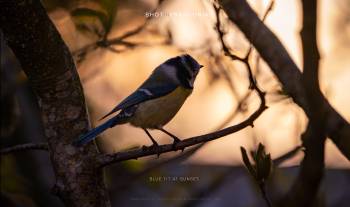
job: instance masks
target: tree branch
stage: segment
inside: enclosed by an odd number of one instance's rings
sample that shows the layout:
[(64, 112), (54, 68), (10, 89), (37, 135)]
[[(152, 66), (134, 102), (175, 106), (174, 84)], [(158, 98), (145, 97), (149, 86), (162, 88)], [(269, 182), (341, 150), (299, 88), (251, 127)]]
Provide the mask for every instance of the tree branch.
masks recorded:
[[(219, 28), (221, 28), (220, 13), (221, 8), (213, 2), (213, 6), (216, 16), (216, 23), (215, 28), (219, 36), (219, 38), (222, 48), (224, 52), (227, 56), (231, 57), (231, 60), (237, 60), (242, 61), (245, 65), (249, 64), (248, 60), (252, 50), (253, 49), (251, 43), (246, 56), (246, 60), (243, 59), (231, 53), (229, 48), (227, 46), (224, 41), (224, 32)], [(237, 106), (225, 120), (222, 124), (219, 125), (219, 129), (226, 126), (236, 115), (239, 111), (243, 109), (243, 106), (250, 96), (252, 91), (253, 90), (249, 90), (246, 94), (242, 96), (237, 105)], [(264, 22), (267, 17), (272, 10), (274, 4), (274, 0), (272, 0), (266, 10), (263, 16), (262, 21)], [(257, 56), (256, 65), (258, 65), (259, 60), (259, 56)], [(230, 85), (232, 85), (232, 80), (227, 78), (225, 78), (229, 81)], [(252, 71), (248, 74), (252, 75)], [(231, 87), (232, 91), (235, 88)], [(248, 70), (250, 67), (249, 65)], [(257, 74), (254, 75), (257, 76)]]
[(163, 167), (171, 164), (173, 165), (179, 163), (180, 163), (186, 160), (194, 154), (206, 144), (207, 143), (202, 143), (195, 146), (176, 156), (171, 157), (167, 159), (156, 162), (146, 166), (143, 170), (137, 173), (131, 177), (123, 180), (118, 186), (116, 189), (117, 190), (121, 191), (131, 187), (133, 183), (135, 183), (140, 178)]
[(326, 112), (322, 100), (323, 97), (319, 87), (318, 73), (319, 69), (319, 58), (320, 58), (317, 46), (317, 0), (302, 0), (303, 20), (303, 27), (301, 31), (301, 36), (303, 48), (303, 60), (304, 58), (302, 81), (307, 96), (308, 110), (310, 111), (308, 127), (306, 131), (303, 135), (303, 145), (305, 148), (305, 155), (300, 168), (299, 174), (291, 188), (281, 203), (283, 206), (290, 207), (298, 206), (305, 207), (312, 206), (314, 202), (323, 176), (324, 164), (324, 143), (326, 138), (325, 129)]
[(1, 149), (0, 151), (0, 155), (4, 155), (12, 153), (21, 152), (29, 150), (41, 150), (48, 151), (48, 145), (45, 141), (45, 143), (34, 143), (22, 144), (6, 148)]
[[(308, 117), (311, 116), (307, 101), (307, 95), (304, 90), (302, 82), (302, 75), (299, 69), (293, 61), (286, 50), (278, 39), (263, 23), (245, 0), (219, 0), (221, 5), (231, 20), (237, 25), (247, 38), (254, 46), (266, 62), (282, 84), (283, 90), (293, 98), (294, 102), (303, 108)], [(331, 138), (341, 152), (350, 160), (350, 125), (329, 103), (322, 94), (321, 102), (325, 107), (327, 111), (327, 122), (325, 127), (327, 135)]]
[(303, 149), (303, 147), (298, 145), (299, 146), (297, 146), (291, 150), (283, 154), (278, 157), (276, 157), (273, 161), (274, 166), (278, 166), (285, 161), (291, 158), (296, 155), (299, 151)]

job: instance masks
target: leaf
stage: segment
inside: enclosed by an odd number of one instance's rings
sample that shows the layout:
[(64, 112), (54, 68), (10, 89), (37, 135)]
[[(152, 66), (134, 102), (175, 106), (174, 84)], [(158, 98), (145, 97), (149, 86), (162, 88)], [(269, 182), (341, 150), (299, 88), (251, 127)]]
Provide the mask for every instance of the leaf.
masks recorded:
[(256, 172), (251, 164), (246, 151), (245, 148), (241, 147), (240, 146), (243, 161), (249, 172), (255, 179), (256, 177)]
[(261, 174), (262, 172), (262, 177), (266, 180), (269, 176), (271, 173), (272, 167), (272, 163), (271, 156), (272, 155), (268, 154), (264, 157), (263, 164), (262, 163), (263, 167), (262, 170)]
[(256, 163), (257, 179), (259, 181), (261, 181), (263, 178), (263, 173), (262, 173), (264, 165), (263, 167), (263, 157), (257, 157)]
[(256, 153), (256, 161), (257, 163), (260, 157), (260, 159), (263, 158), (265, 155), (265, 149), (264, 144), (263, 146), (260, 142), (258, 148), (258, 149)]
[(106, 27), (108, 27), (108, 18), (104, 12), (95, 10), (88, 8), (77, 8), (71, 12), (71, 15), (74, 17), (89, 17), (96, 18), (100, 21), (106, 32)]

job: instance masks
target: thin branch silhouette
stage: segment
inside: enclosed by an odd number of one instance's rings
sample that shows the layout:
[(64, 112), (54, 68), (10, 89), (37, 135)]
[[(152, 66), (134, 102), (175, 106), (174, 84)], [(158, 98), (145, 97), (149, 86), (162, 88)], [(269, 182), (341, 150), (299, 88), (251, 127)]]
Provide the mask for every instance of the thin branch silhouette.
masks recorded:
[(4, 148), (0, 150), (0, 155), (5, 155), (7, 154), (21, 152), (31, 150), (39, 150), (48, 151), (48, 144), (45, 142), (41, 143), (33, 143), (21, 144), (6, 148)]

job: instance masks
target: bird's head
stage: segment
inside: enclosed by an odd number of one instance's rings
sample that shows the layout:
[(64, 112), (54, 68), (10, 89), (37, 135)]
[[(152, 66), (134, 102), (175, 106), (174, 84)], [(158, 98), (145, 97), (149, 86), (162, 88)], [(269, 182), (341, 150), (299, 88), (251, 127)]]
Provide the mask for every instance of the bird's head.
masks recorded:
[(198, 63), (194, 58), (187, 54), (186, 54), (176, 57), (179, 62), (177, 69), (177, 76), (180, 81), (181, 85), (182, 85), (186, 88), (188, 88), (193, 89), (194, 83), (195, 80), (200, 70), (203, 66)]

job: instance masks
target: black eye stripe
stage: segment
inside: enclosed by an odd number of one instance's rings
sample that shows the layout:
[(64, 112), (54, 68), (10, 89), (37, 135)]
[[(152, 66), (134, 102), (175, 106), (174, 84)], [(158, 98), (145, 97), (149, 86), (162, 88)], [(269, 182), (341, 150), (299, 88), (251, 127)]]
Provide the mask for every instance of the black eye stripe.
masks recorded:
[(183, 87), (191, 89), (193, 88), (193, 85), (194, 79), (199, 71), (199, 65), (195, 59), (188, 55), (181, 55), (183, 56), (178, 56), (174, 58), (168, 59), (164, 64), (175, 67), (176, 69), (176, 74), (177, 79)]
[(183, 66), (181, 66), (177, 68), (177, 76), (180, 82), (184, 87), (188, 88), (192, 88), (190, 84), (190, 82), (192, 78), (190, 72)]

